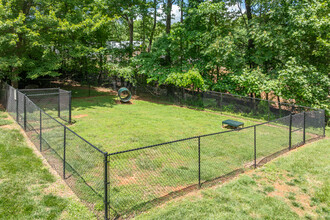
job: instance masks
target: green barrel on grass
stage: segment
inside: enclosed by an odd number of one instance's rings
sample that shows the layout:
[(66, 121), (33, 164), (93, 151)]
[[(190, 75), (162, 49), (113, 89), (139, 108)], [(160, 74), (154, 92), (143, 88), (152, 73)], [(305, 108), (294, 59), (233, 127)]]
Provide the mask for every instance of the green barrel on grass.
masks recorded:
[(130, 91), (125, 87), (123, 87), (119, 89), (118, 92), (118, 96), (122, 102), (126, 102), (125, 103), (130, 101), (132, 96)]

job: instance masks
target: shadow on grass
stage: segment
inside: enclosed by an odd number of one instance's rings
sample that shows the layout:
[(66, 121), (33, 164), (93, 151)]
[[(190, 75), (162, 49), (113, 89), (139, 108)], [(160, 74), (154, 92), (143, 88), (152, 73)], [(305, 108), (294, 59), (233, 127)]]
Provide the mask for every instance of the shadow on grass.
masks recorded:
[(117, 97), (112, 95), (108, 95), (106, 96), (99, 96), (87, 97), (73, 98), (72, 105), (72, 110), (79, 109), (79, 110), (94, 109), (97, 107), (106, 107), (113, 108), (115, 105), (120, 104), (117, 100)]

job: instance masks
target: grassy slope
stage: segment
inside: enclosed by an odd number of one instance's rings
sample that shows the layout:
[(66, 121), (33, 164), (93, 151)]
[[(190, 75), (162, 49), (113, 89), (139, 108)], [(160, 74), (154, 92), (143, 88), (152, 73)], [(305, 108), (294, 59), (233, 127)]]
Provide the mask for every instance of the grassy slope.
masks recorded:
[[(93, 219), (92, 214), (79, 202), (68, 196), (58, 196), (54, 191), (58, 190), (65, 194), (65, 187), (56, 184), (52, 185), (56, 182), (56, 178), (44, 166), (41, 160), (34, 154), (32, 149), (27, 146), (23, 137), (17, 129), (0, 128), (0, 215), (0, 219), (79, 219), (84, 218)], [(13, 122), (7, 119), (7, 113), (0, 112), (0, 118), (7, 121), (6, 125)]]
[(194, 195), (168, 203), (167, 205), (161, 208), (155, 208), (147, 213), (137, 217), (137, 219), (256, 219), (297, 219), (301, 218), (312, 219), (318, 218), (325, 219), (330, 219), (330, 173), (329, 171), (330, 139), (325, 139), (306, 146), (277, 159), (261, 168), (248, 174), (241, 175), (240, 177), (218, 188), (202, 190), (198, 195)]

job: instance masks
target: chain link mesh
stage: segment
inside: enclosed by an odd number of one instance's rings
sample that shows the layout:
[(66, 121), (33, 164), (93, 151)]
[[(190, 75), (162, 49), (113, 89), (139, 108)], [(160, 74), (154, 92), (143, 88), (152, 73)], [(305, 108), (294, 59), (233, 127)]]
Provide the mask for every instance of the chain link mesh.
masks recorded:
[[(294, 148), (302, 145), (303, 144), (304, 144), (304, 112), (301, 113), (292, 115), (292, 121), (291, 136), (291, 140), (292, 148)], [(305, 134), (307, 136), (309, 136), (309, 134)]]
[(6, 84), (2, 83), (0, 83), (0, 103), (2, 106), (2, 107), (6, 109), (7, 108), (6, 104), (7, 106), (7, 92), (8, 88)]
[(57, 88), (51, 88), (47, 89), (28, 89), (20, 90), (23, 94), (30, 98), (36, 105), (45, 111), (53, 117), (57, 117), (67, 122), (71, 122), (71, 93), (68, 91)]
[(59, 114), (58, 116), (63, 120), (67, 122), (71, 122), (71, 93), (65, 90), (59, 89), (59, 110)]
[(289, 145), (289, 137), (290, 129), (289, 131), (290, 123), (290, 115), (282, 118), (275, 120), (256, 126), (256, 163), (261, 165), (269, 160), (269, 155), (271, 160), (273, 155), (275, 156), (283, 150), (288, 149)]
[[(67, 129), (66, 132), (66, 166), (67, 170), (66, 177), (67, 181), (71, 187), (79, 197), (86, 201), (91, 206), (98, 212), (103, 210), (104, 190), (104, 154), (99, 151), (78, 136), (71, 130)], [(96, 213), (101, 215), (103, 213)]]
[(18, 106), (17, 111), (17, 117), (18, 115), (17, 120), (18, 124), (20, 124), (23, 128), (24, 124), (24, 111), (25, 95), (22, 93), (18, 91), (17, 92), (17, 103), (18, 101), (17, 108)]
[(182, 190), (193, 184), (198, 183), (198, 138), (179, 141), (133, 151), (125, 152), (109, 156), (110, 178), (110, 206), (118, 213), (123, 214), (128, 212), (137, 210), (143, 206), (157, 201), (156, 199), (168, 196), (169, 193)]
[(324, 110), (316, 110), (314, 111), (306, 112), (305, 119), (306, 133), (310, 135), (308, 137), (307, 135), (307, 140), (311, 140), (320, 137), (318, 136), (323, 136), (325, 135), (324, 130), (325, 132), (325, 114)]
[(38, 149), (40, 149), (40, 118), (41, 112), (38, 106), (35, 105), (30, 99), (26, 97), (26, 129), (25, 131), (30, 140), (31, 140)]
[(215, 135), (205, 136), (200, 138), (201, 168), (201, 181), (211, 181), (222, 176), (240, 168), (250, 167), (253, 160), (253, 148), (254, 144), (253, 133), (253, 127), (241, 129), (231, 132), (223, 132)]

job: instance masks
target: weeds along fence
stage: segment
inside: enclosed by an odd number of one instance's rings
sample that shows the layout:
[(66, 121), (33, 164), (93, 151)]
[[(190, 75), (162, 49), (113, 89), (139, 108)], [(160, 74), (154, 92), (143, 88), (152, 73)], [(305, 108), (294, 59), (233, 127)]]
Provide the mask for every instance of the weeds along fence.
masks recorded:
[[(325, 133), (325, 115), (324, 110), (314, 109), (282, 103), (282, 107), (278, 109), (278, 104), (264, 102), (247, 98), (214, 93), (204, 94), (203, 101), (203, 107), (228, 113), (233, 112), (265, 118), (271, 120), (248, 127), (192, 137), (154, 145), (112, 153), (102, 151), (81, 137), (61, 122), (40, 108), (28, 95), (14, 89), (6, 84), (1, 83), (1, 102), (16, 120), (17, 113), (23, 108), (23, 114), (19, 113), (18, 122), (24, 120), (27, 126), (21, 124), (28, 136), (48, 161), (63, 178), (73, 190), (96, 214), (99, 218), (110, 219), (120, 216), (125, 217), (142, 211), (171, 198), (201, 187), (210, 185), (222, 181), (232, 174), (240, 173), (247, 169), (259, 166), (279, 155), (310, 141), (323, 137)], [(185, 100), (202, 100), (198, 97), (192, 96)], [(15, 98), (18, 93), (19, 99)]]

